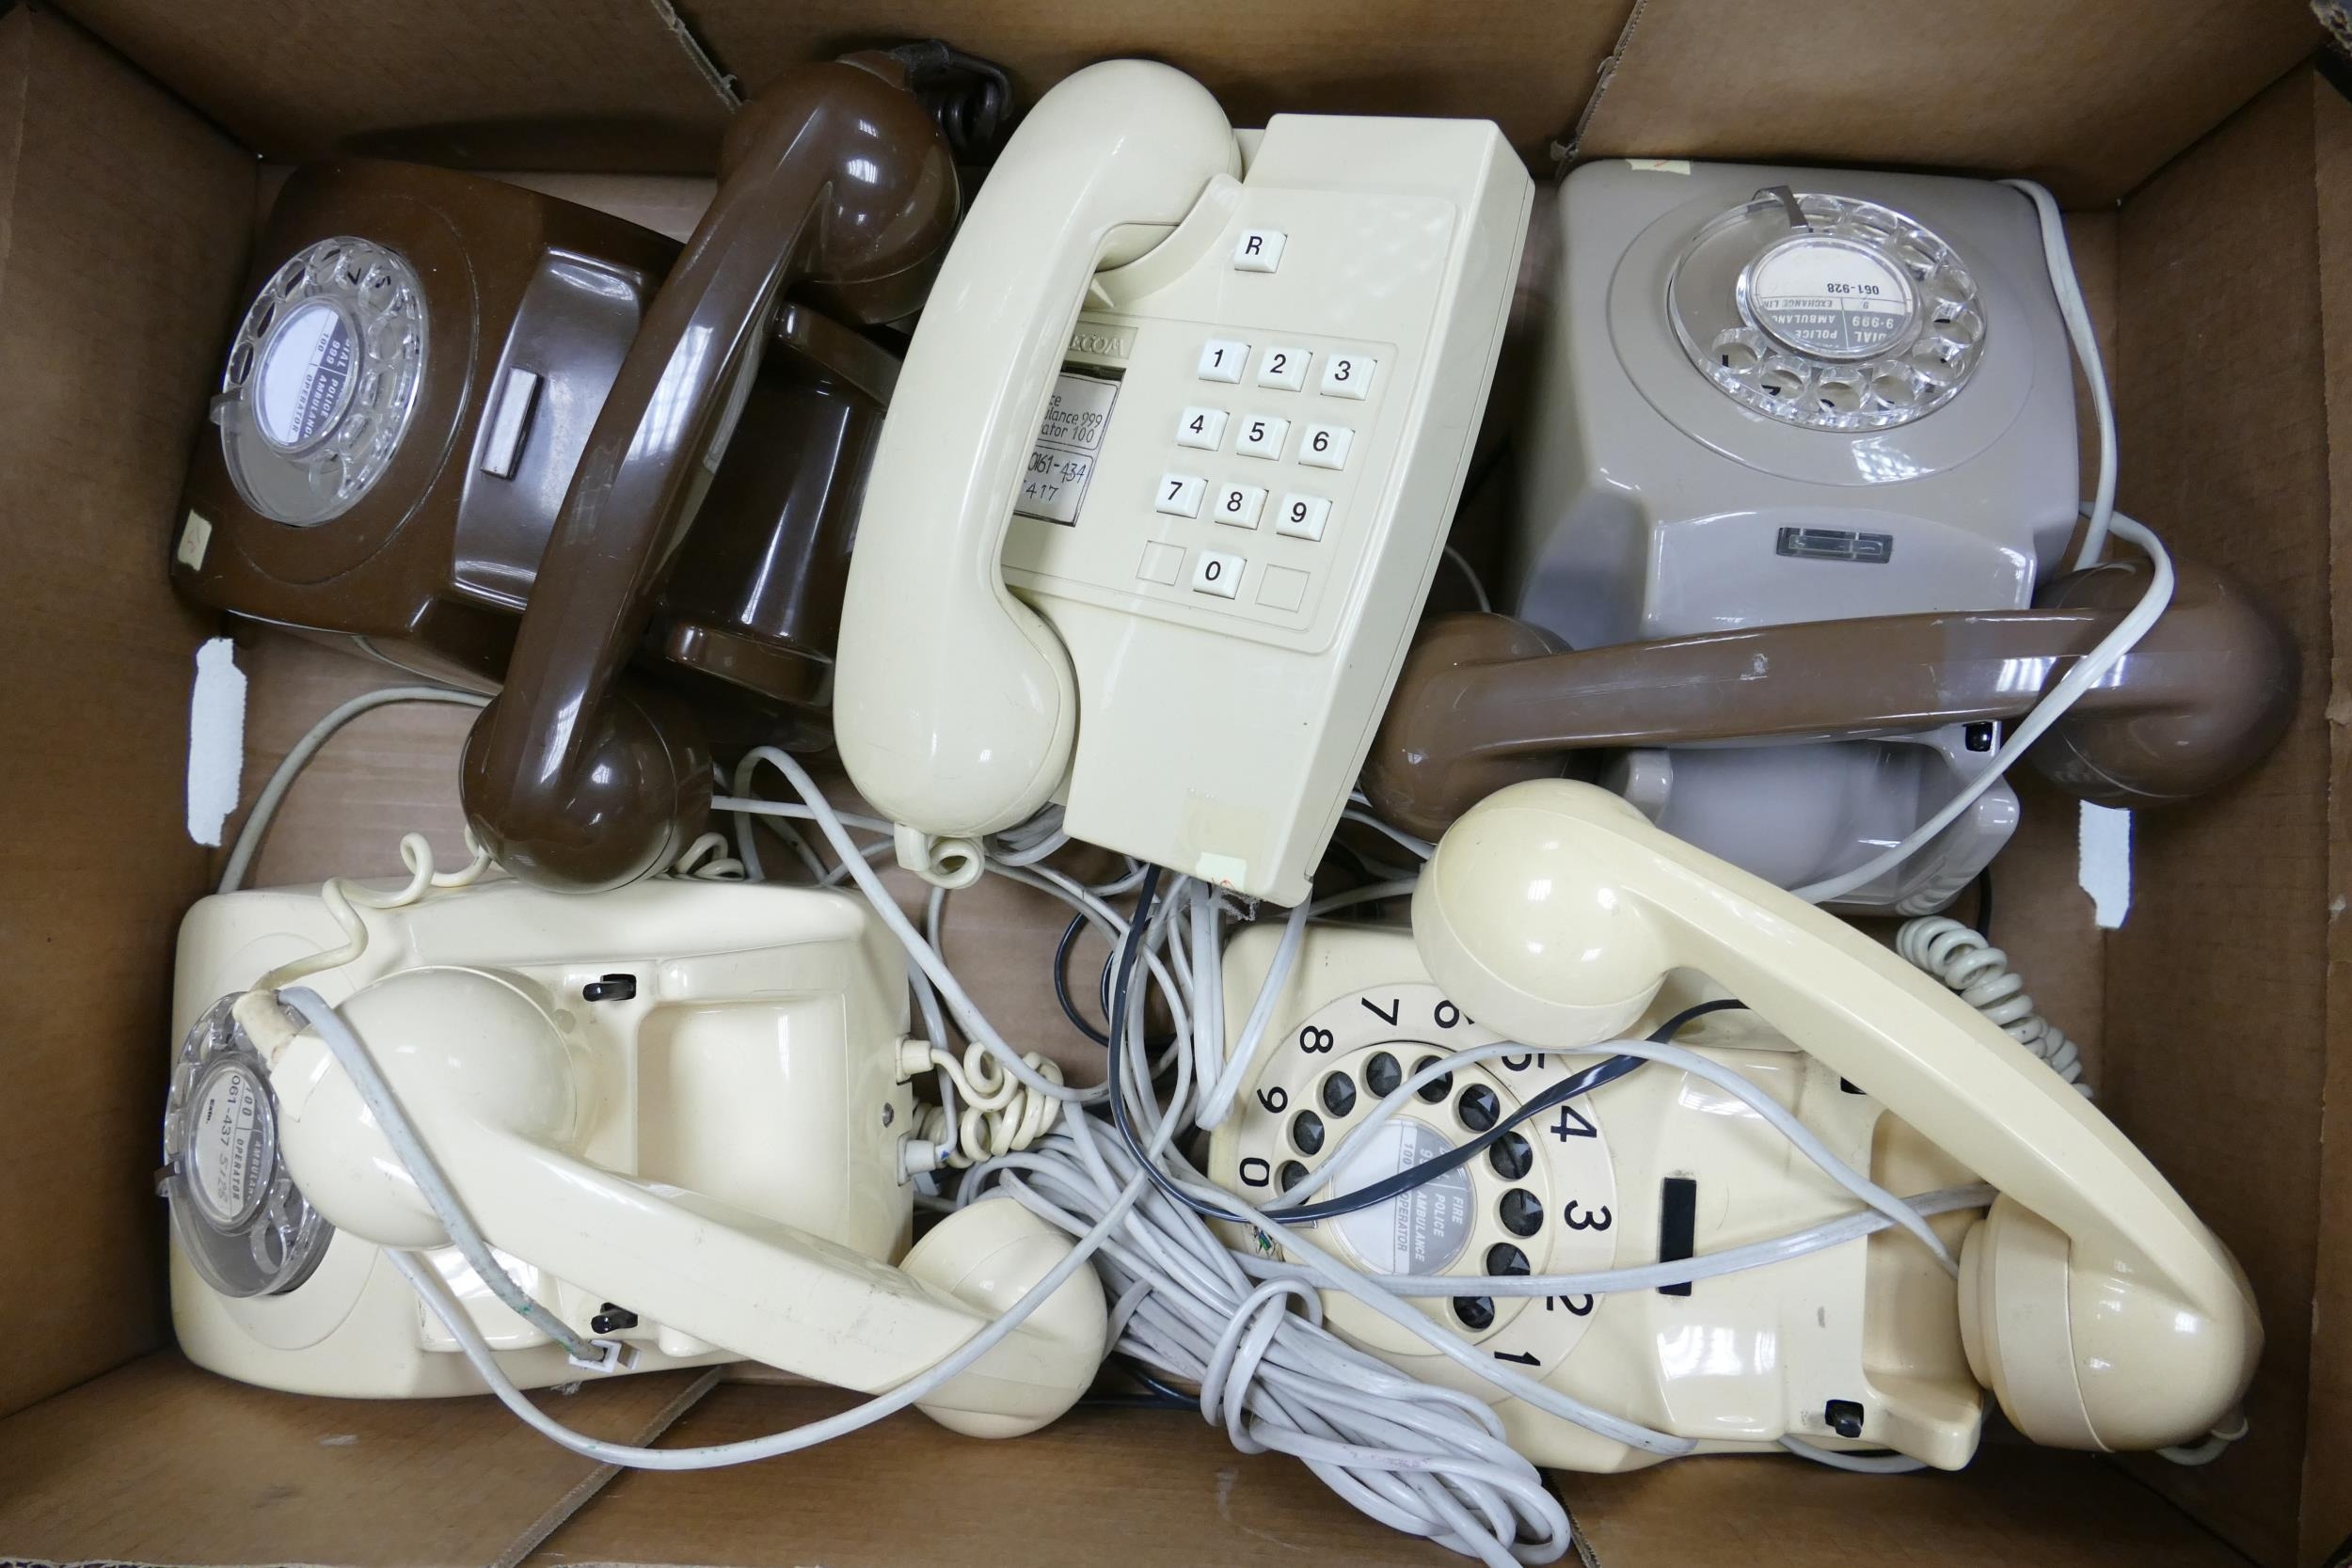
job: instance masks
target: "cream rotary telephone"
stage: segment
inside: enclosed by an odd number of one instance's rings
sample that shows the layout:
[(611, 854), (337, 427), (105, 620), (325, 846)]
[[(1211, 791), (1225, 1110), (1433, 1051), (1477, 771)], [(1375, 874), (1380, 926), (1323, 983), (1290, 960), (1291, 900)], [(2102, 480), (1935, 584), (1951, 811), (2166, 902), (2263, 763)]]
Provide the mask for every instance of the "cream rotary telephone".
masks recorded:
[[(1944, 1469), (1964, 1465), (1977, 1447), (1986, 1386), (2026, 1436), (2055, 1446), (2117, 1451), (2195, 1442), (2228, 1419), (2250, 1379), (2262, 1339), (2255, 1304), (2234, 1261), (2139, 1151), (2055, 1073), (1928, 976), (1836, 919), (1653, 828), (1624, 801), (1589, 784), (1545, 780), (1491, 795), (1448, 831), (1413, 895), (1413, 930), (1313, 927), (1284, 982), (1254, 1077), (1211, 1143), (1211, 1176), (1261, 1207), (1343, 1156), (1317, 1200), (1341, 1197), (1487, 1137), (1478, 1155), (1376, 1207), (1314, 1221), (1305, 1234), (1370, 1274), (1543, 1278), (1723, 1254), (1855, 1213), (1855, 1197), (1723, 1080), (1735, 1073), (1829, 1154), (1892, 1194), (1953, 1193), (1922, 1225), (1958, 1263), (1947, 1272), (1921, 1237), (1896, 1225), (1749, 1269), (1662, 1288), (1514, 1294), (1466, 1282), (1417, 1305), (1497, 1360), (1598, 1408), (1714, 1449), (1883, 1448)], [(1730, 994), (1746, 1007), (1691, 1019), (1676, 1037), (1710, 1073), (1655, 1060), (1491, 1136), (1524, 1106), (1692, 1006)], [(1501, 1407), (1515, 1448), (1546, 1465), (1607, 1472), (1658, 1458), (1512, 1399)], [(1493, 1397), (1493, 1389), (1343, 1293), (1324, 1293), (1333, 1328), (1418, 1376)], [(1342, 1153), (1351, 1129), (1431, 1058), (1501, 1041), (1520, 1042), (1423, 1085), (1406, 1112)], [(1225, 990), (1235, 1027), (1273, 961), (1275, 930), (1262, 927), (1229, 946)]]
[(961, 886), (981, 874), (976, 840), (1061, 800), (1069, 833), (1252, 895), (1296, 902), (1343, 811), (1435, 570), (1486, 399), (1532, 205), (1532, 182), (1490, 121), (1279, 116), (1261, 133), (1235, 133), (1206, 88), (1172, 68), (1129, 59), (1077, 71), (1038, 102), (972, 203), (916, 330), (879, 440), (847, 586), (834, 698), (837, 745), (856, 786), (898, 829), (899, 861), (940, 885)]
[[(172, 1204), (172, 1307), (182, 1347), (199, 1366), (267, 1387), (359, 1398), (480, 1392), (455, 1328), (484, 1342), (508, 1383), (536, 1387), (602, 1371), (748, 1359), (860, 1391), (897, 1388), (957, 1352), (1070, 1255), (1071, 1242), (1011, 1202), (981, 1202), (946, 1218), (912, 1248), (908, 1141), (919, 1126), (909, 1074), (927, 1066), (922, 1041), (908, 1041), (904, 958), (858, 899), (818, 890), (657, 879), (585, 899), (499, 880), (437, 892), (407, 908), (364, 909), (358, 956), (304, 978), (329, 1022), (286, 1010), (303, 992), (249, 990), (271, 970), (344, 941), (329, 905), (308, 889), (215, 895), (197, 904), (181, 928), (174, 1015), (184, 1040), (172, 1077), (163, 1186)], [(981, 1435), (1012, 1435), (1050, 1422), (1086, 1389), (1104, 1354), (1105, 1313), (1093, 1270), (1080, 1267), (1013, 1331), (918, 1404), (945, 1425)], [(427, 1181), (429, 1164), (491, 1251), (486, 1273), (466, 1257)], [(462, 1315), (453, 1326), (410, 1289), (418, 1284)]]

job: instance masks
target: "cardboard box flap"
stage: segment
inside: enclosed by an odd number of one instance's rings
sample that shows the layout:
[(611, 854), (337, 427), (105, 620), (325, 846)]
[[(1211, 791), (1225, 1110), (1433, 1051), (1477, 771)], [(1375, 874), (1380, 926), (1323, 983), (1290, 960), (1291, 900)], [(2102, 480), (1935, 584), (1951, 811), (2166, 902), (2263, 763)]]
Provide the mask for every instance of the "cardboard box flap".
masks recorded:
[(2298, 1561), (2344, 1560), (2352, 1548), (2352, 922), (2342, 917), (2352, 884), (2352, 813), (2344, 809), (2352, 765), (2352, 576), (2334, 548), (2352, 538), (2352, 98), (2316, 82), (2314, 136), (2322, 350), (2327, 370), (2328, 472), (2331, 646), (2327, 684), (2329, 747), (2326, 1033), (2330, 1047), (2321, 1094), (2317, 1267), (2311, 1326), (2312, 1343)]
[[(785, 1562), (859, 1564), (864, 1568), (937, 1568), (944, 1544), (956, 1563), (1022, 1563), (1026, 1568), (1098, 1568), (1113, 1553), (1122, 1568), (1295, 1568), (1310, 1563), (1459, 1565), (1462, 1557), (1372, 1523), (1287, 1457), (1235, 1453), (1223, 1433), (1187, 1411), (1080, 1408), (1038, 1434), (992, 1445), (957, 1436), (912, 1414), (773, 1464), (690, 1473), (632, 1472), (617, 1480), (547, 1540), (526, 1568), (608, 1563), (755, 1568)], [(1773, 1458), (1710, 1457), (1620, 1476), (1555, 1475), (1552, 1481), (1576, 1523), (1585, 1561), (1605, 1568), (1751, 1561), (1785, 1568), (1849, 1568), (1852, 1563), (1932, 1561), (1939, 1568), (2243, 1568), (2244, 1560), (2096, 1456), (2035, 1450), (2014, 1443), (1988, 1448), (1967, 1472), (1921, 1480), (1848, 1474)], [(826, 1417), (850, 1402), (834, 1389), (728, 1384), (679, 1420), (669, 1441), (680, 1445), (739, 1441)], [(885, 1474), (922, 1481), (878, 1492), (873, 1481)]]
[(10, 830), (0, 846), (0, 945), (11, 984), (7, 1052), (13, 1103), (40, 1111), (17, 1117), (0, 1206), (0, 1249), (10, 1260), (12, 1352), (0, 1366), (0, 1414), (148, 1351), (162, 1338), (161, 1209), (151, 1191), (165, 1082), (167, 1004), (175, 926), (201, 884), (204, 852), (188, 839), (183, 808), (192, 651), (211, 623), (175, 600), (164, 573), (178, 488), (244, 263), (254, 179), (252, 160), (109, 52), (55, 15), (23, 8), (0, 19), (0, 386), (9, 389), (0, 433), (0, 523), (9, 610), (0, 620), (0, 663), (14, 687), (0, 799)]
[(1579, 156), (1655, 156), (1951, 168), (2041, 179), (2070, 207), (2117, 201), (2248, 98), (2309, 55), (2322, 40), (2319, 23), (2303, 0), (2201, 0), (2148, 7), (2106, 0), (1970, 0), (1925, 13), (1805, 2), (1756, 7), (1742, 0), (1642, 0), (1624, 32), (1610, 76), (1577, 139)]
[(1042, 6), (1024, 0), (971, 0), (951, 8), (917, 0), (820, 0), (783, 7), (769, 0), (700, 0), (687, 8), (702, 40), (749, 94), (791, 64), (859, 47), (933, 36), (1007, 67), (1026, 102), (1083, 64), (1121, 55), (1147, 55), (1183, 68), (1212, 87), (1237, 126), (1260, 126), (1276, 112), (1470, 117), (1495, 119), (1520, 151), (1537, 156), (1574, 121), (1624, 21), (1631, 0), (1576, 0), (1570, 4), (1433, 6), (1426, 0), (1202, 0), (1180, 7)]
[(2034, 1449), (2010, 1437), (1989, 1441), (1964, 1472), (1912, 1478), (1846, 1474), (1764, 1458), (1712, 1458), (1610, 1477), (1562, 1477), (1559, 1482), (1597, 1568), (1644, 1568), (1747, 1561), (1781, 1568), (1851, 1568), (1857, 1564), (1928, 1564), (1944, 1568), (2244, 1568), (2246, 1560), (2096, 1455)]
[(2134, 814), (2132, 913), (2106, 943), (2104, 1107), (2239, 1258), (2262, 1307), (2267, 1344), (2247, 1405), (2252, 1433), (2223, 1463), (2190, 1470), (2147, 1457), (2135, 1469), (2249, 1554), (2278, 1563), (2293, 1560), (2313, 1339), (2309, 1309), (2321, 1246), (2321, 1101), (2328, 1059), (2330, 564), (2328, 408), (2331, 373), (2323, 355), (2313, 114), (2333, 90), (2305, 70), (2267, 90), (2124, 203), (2119, 238), (2121, 508), (2156, 531), (2174, 551), (2229, 570), (2285, 621), (2303, 655), (2301, 686), (2291, 729), (2258, 768), (2187, 807)]
[(514, 0), (490, 7), (452, 0), (381, 5), (363, 0), (327, 0), (294, 6), (190, 6), (172, 0), (68, 0), (72, 13), (252, 150), (269, 159), (298, 162), (353, 150), (461, 166), (695, 172), (711, 167), (735, 99), (666, 0)]
[[(0, 1539), (10, 1557), (159, 1564), (334, 1563), (341, 1568), (495, 1568), (521, 1557), (615, 1473), (542, 1437), (489, 1397), (401, 1402), (305, 1398), (246, 1386), (198, 1370), (174, 1353), (159, 1353), (0, 1422)], [(679, 1371), (593, 1381), (572, 1395), (534, 1395), (562, 1422), (604, 1440), (644, 1445), (660, 1433), (707, 1387), (715, 1374)]]

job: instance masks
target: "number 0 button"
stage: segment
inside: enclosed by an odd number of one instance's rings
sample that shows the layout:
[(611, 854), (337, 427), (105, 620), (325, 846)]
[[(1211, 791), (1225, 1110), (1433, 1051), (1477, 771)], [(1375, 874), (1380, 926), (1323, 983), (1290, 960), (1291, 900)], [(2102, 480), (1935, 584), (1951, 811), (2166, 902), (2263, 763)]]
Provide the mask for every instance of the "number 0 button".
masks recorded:
[(1243, 557), (1201, 549), (1196, 555), (1190, 586), (1197, 592), (1227, 599), (1236, 598), (1245, 563)]
[(1322, 395), (1359, 400), (1366, 399), (1377, 361), (1368, 356), (1346, 355), (1333, 355), (1327, 359), (1318, 388)]

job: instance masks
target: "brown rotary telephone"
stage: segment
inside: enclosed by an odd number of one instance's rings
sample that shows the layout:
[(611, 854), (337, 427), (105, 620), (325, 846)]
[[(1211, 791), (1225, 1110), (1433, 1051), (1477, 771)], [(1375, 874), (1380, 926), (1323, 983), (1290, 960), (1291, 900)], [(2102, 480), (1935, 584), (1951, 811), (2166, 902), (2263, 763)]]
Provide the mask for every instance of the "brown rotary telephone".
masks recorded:
[[(1571, 651), (1547, 631), (1502, 614), (1455, 614), (1425, 623), (1408, 654), (1361, 775), (1368, 801), (1385, 822), (1433, 840), (1486, 794), (1527, 779), (1559, 776), (1575, 751), (1740, 740), (1855, 738), (2021, 717), (2141, 598), (2152, 568), (2141, 560), (2118, 560), (2052, 579), (2029, 610), (1909, 614), (1772, 626)], [(2277, 742), (2292, 715), (2299, 661), (2286, 628), (2230, 578), (2209, 567), (2179, 561), (2172, 602), (2137, 645), (2025, 754), (2042, 774), (2079, 798), (2117, 806), (2158, 806), (2206, 792), (2253, 765)]]
[(950, 148), (895, 58), (866, 54), (790, 71), (739, 115), (724, 142), (718, 195), (685, 247), (619, 220), (497, 182), (416, 166), (353, 161), (306, 170), (288, 182), (262, 246), (265, 263), (214, 406), (222, 439), (201, 444), (190, 479), (173, 573), (190, 596), (245, 616), (348, 639), (388, 663), (500, 692), (476, 723), (463, 764), (465, 806), (481, 840), (515, 876), (560, 890), (608, 888), (660, 869), (703, 824), (710, 791), (710, 740), (821, 744), (843, 582), (866, 470), (898, 370), (895, 356), (855, 329), (909, 315), (919, 306), (956, 222), (957, 182)]

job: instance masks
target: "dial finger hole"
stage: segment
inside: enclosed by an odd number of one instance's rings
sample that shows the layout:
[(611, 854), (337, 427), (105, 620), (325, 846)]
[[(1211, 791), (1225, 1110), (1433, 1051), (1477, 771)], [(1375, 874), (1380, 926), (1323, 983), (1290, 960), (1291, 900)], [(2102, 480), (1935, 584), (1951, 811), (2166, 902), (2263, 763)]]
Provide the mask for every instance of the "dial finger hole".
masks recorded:
[[(1438, 1076), (1420, 1085), (1415, 1094), (1422, 1101), (1433, 1104), (1443, 1101), (1451, 1091), (1453, 1075), (1449, 1072)], [(1436, 1063), (1439, 1059), (1429, 1055), (1416, 1062), (1414, 1069), (1417, 1073)]]
[(1506, 1133), (1487, 1149), (1489, 1167), (1505, 1180), (1515, 1180), (1524, 1178), (1533, 1167), (1533, 1148), (1524, 1136), (1514, 1132)]
[(1765, 362), (1756, 372), (1756, 386), (1770, 397), (1794, 401), (1803, 392), (1807, 378), (1804, 367), (1790, 359), (1775, 358)]
[(1374, 1054), (1364, 1066), (1364, 1079), (1366, 1086), (1374, 1096), (1383, 1098), (1395, 1091), (1403, 1080), (1403, 1069), (1397, 1060), (1385, 1051)]
[(1864, 386), (1857, 376), (1842, 375), (1822, 378), (1813, 390), (1813, 397), (1817, 407), (1824, 414), (1836, 416), (1853, 413), (1861, 407), (1865, 395)]
[(1467, 1327), (1474, 1331), (1482, 1331), (1491, 1326), (1495, 1319), (1495, 1307), (1491, 1297), (1454, 1297), (1452, 1304), (1455, 1318)]
[(1499, 1118), (1500, 1111), (1499, 1099), (1492, 1089), (1483, 1085), (1472, 1085), (1463, 1090), (1456, 1102), (1456, 1113), (1463, 1124), (1473, 1132), (1484, 1132), (1493, 1127)]
[(1526, 1256), (1518, 1246), (1505, 1243), (1497, 1243), (1487, 1248), (1484, 1260), (1486, 1272), (1491, 1275), (1524, 1275), (1532, 1272)]
[(1335, 1071), (1326, 1076), (1321, 1085), (1320, 1098), (1326, 1111), (1335, 1117), (1345, 1117), (1353, 1110), (1357, 1100), (1357, 1091), (1353, 1079), (1344, 1072)]
[(1521, 1237), (1531, 1237), (1540, 1228), (1543, 1216), (1543, 1206), (1534, 1194), (1523, 1188), (1513, 1188), (1503, 1195), (1498, 1206), (1498, 1215), (1503, 1227), (1513, 1234)]
[(1298, 1113), (1292, 1122), (1292, 1139), (1295, 1146), (1300, 1152), (1311, 1156), (1319, 1152), (1324, 1146), (1326, 1135), (1325, 1123), (1311, 1109)]
[(1279, 1167), (1278, 1180), (1281, 1191), (1287, 1193), (1307, 1178), (1308, 1170), (1304, 1164), (1295, 1160), (1286, 1161)]

